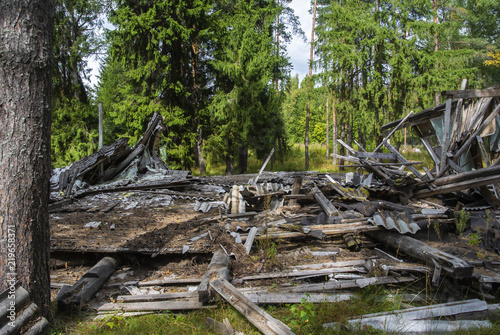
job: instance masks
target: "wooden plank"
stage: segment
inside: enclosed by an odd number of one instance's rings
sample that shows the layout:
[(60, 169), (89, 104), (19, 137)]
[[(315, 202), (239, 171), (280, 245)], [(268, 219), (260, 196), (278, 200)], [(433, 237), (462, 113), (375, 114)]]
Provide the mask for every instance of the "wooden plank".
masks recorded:
[[(384, 141), (384, 146), (390, 150), (391, 152), (395, 154), (400, 162), (408, 163), (408, 162), (405, 157), (400, 154), (391, 144), (386, 141)], [(414, 167), (412, 165), (408, 165), (408, 168), (420, 179), (422, 179), (423, 175)]]
[(301, 285), (294, 286), (290, 288), (284, 289), (284, 291), (297, 293), (302, 292), (302, 293), (309, 292), (320, 292), (337, 290), (341, 289), (358, 288), (362, 288), (367, 286), (376, 285), (395, 284), (400, 283), (411, 282), (415, 280), (410, 277), (400, 277), (396, 278), (391, 276), (387, 276), (385, 277), (372, 277), (361, 279), (348, 280), (330, 281), (322, 283)]
[[(424, 198), (439, 194), (443, 194), (450, 193), (470, 188), (474, 188), (500, 182), (500, 175), (494, 175), (481, 178), (479, 176), (478, 178), (455, 183), (452, 183), (437, 187), (432, 190), (421, 190), (414, 192), (414, 198), (417, 199)], [(477, 171), (481, 171), (486, 169), (475, 170)]]
[(453, 99), (449, 98), (446, 101), (446, 106), (444, 115), (443, 128), (443, 136), (441, 146), (441, 158), (439, 168), (441, 171), (444, 167), (446, 162), (446, 158), (447, 158), (446, 154), (448, 151), (450, 142), (449, 133), (450, 128), (451, 124), (451, 116), (452, 100)]
[(366, 269), (363, 267), (343, 267), (335, 268), (331, 267), (331, 268), (324, 269), (306, 270), (287, 272), (262, 273), (255, 275), (246, 276), (239, 278), (234, 279), (233, 282), (239, 283), (245, 281), (259, 280), (279, 278), (289, 278), (307, 276), (326, 276), (331, 275), (335, 273), (344, 273), (353, 272), (362, 273), (366, 273)]
[(468, 99), (472, 98), (495, 97), (499, 97), (500, 95), (500, 89), (483, 89), (479, 90), (477, 89), (475, 90), (454, 90), (442, 91), (441, 94), (443, 96), (450, 96), (454, 98)]
[(257, 183), (257, 182), (268, 163), (275, 151), (275, 147), (274, 149), (273, 147), (270, 153), (263, 164), (257, 176), (255, 177), (254, 182)]
[(414, 126), (413, 128), (416, 132), (425, 148), (433, 160), (436, 167), (439, 167), (440, 162), (439, 158), (433, 149), (432, 146), (428, 140), (422, 136), (422, 134), (417, 126)]
[(322, 293), (296, 293), (274, 292), (257, 292), (253, 293), (249, 292), (250, 293), (243, 293), (246, 297), (256, 304), (301, 304), (304, 298), (308, 302), (316, 303), (329, 302), (338, 302), (348, 300), (357, 296), (353, 293), (326, 294)]
[(314, 197), (319, 204), (321, 206), (325, 213), (328, 217), (335, 216), (339, 215), (339, 212), (324, 195), (321, 191), (317, 186), (313, 186), (315, 187), (312, 187), (311, 191)]
[(380, 149), (383, 144), (384, 141), (388, 141), (393, 134), (398, 130), (403, 127), (403, 126), (408, 119), (413, 115), (413, 111), (410, 112), (410, 113), (406, 115), (392, 131), (384, 138), (382, 142), (378, 144), (374, 151), (375, 152), (379, 149)]
[(368, 152), (355, 152), (354, 156), (358, 158), (362, 158), (379, 159), (396, 160), (396, 155), (392, 153), (369, 152)]
[[(299, 195), (303, 180), (302, 176), (297, 176), (294, 181), (293, 187), (292, 190), (291, 195)], [(297, 199), (293, 198), (290, 198), (289, 205), (291, 205), (292, 206), (297, 204)]]
[(462, 259), (435, 248), (425, 243), (411, 237), (388, 231), (374, 232), (366, 233), (370, 236), (391, 247), (407, 254), (412, 257), (420, 260), (429, 265), (433, 265), (432, 259), (436, 260), (439, 264), (443, 266), (443, 270), (448, 273), (454, 278), (471, 278), (474, 268), (470, 263)]
[(247, 255), (249, 255), (254, 240), (258, 230), (257, 227), (252, 227), (249, 232), (246, 240), (244, 245), (246, 252)]
[[(486, 302), (475, 299), (470, 300), (461, 301), (430, 306), (419, 307), (387, 312), (364, 315), (358, 318), (354, 318), (348, 321), (351, 329), (358, 329), (360, 325), (365, 326), (372, 326), (376, 329), (391, 333), (395, 332), (408, 334), (423, 333), (437, 333), (463, 330), (479, 326), (491, 326), (492, 323), (472, 320), (461, 320), (445, 321), (444, 319), (458, 318), (462, 315), (486, 311), (488, 306)], [(328, 323), (323, 326), (330, 327), (335, 325), (335, 323)]]
[(206, 306), (202, 303), (195, 300), (189, 301), (162, 301), (140, 302), (114, 303), (106, 303), (96, 309), (98, 312), (105, 311), (120, 311), (124, 312), (141, 311), (166, 311), (193, 310), (209, 308), (215, 308), (218, 306)]
[(468, 150), (473, 141), (493, 120), (500, 111), (500, 103), (481, 124), (476, 130), (469, 138), (454, 155), (453, 158), (453, 162), (457, 162), (461, 155), (467, 150)]
[(266, 312), (261, 309), (254, 303), (240, 292), (225, 279), (216, 279), (210, 283), (210, 286), (223, 298), (243, 315), (255, 326), (262, 332), (267, 335), (270, 334), (293, 334), (290, 328), (282, 322), (274, 318)]
[(140, 302), (161, 301), (174, 299), (185, 298), (194, 298), (198, 296), (198, 293), (193, 291), (194, 292), (180, 292), (170, 293), (156, 294), (134, 295), (121, 295), (116, 297), (116, 302)]
[(210, 282), (215, 279), (222, 278), (226, 280), (232, 280), (231, 265), (231, 261), (228, 255), (222, 250), (219, 250), (214, 253), (211, 262), (208, 266), (207, 271), (202, 278), (201, 282), (198, 287), (197, 291), (199, 296), (199, 302), (206, 303), (211, 300), (215, 296), (211, 293), (210, 286)]

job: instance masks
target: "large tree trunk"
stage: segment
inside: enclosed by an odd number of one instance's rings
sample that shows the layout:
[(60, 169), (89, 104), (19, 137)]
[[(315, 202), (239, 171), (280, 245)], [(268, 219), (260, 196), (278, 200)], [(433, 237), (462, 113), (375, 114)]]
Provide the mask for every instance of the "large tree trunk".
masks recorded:
[(203, 144), (202, 129), (200, 126), (197, 131), (198, 131), (198, 138), (196, 146), (197, 150), (198, 162), (199, 163), (200, 175), (206, 175), (206, 162), (204, 157), (203, 156)]
[(332, 105), (332, 153), (334, 154), (333, 161), (333, 165), (337, 165), (338, 163), (338, 159), (335, 155), (339, 154), (338, 149), (338, 143), (337, 138), (338, 140), (338, 134), (337, 117), (335, 104), (336, 100), (335, 96), (335, 92), (333, 92)]
[[(436, 56), (436, 63), (435, 65), (437, 68), (438, 64), (437, 57), (437, 53), (439, 49), (439, 45), (437, 28), (438, 20), (438, 2), (437, 0), (433, 0), (433, 10), (434, 14), (433, 19), (434, 25), (435, 23), (436, 30), (434, 33), (434, 52), (436, 53), (435, 58)], [(438, 106), (440, 103), (440, 92), (436, 92), (434, 97), (435, 101), (435, 106)]]
[(330, 155), (329, 136), (329, 98), (327, 95), (326, 108), (326, 159), (328, 162)]
[(0, 48), (0, 220), (1, 227), (0, 278), (0, 290), (8, 289), (13, 281), (19, 281), (21, 285), (29, 291), (32, 301), (37, 304), (43, 316), (48, 316), (50, 299), (48, 202), (49, 192), (50, 164), (51, 92), (52, 58), (52, 40), (54, 9), (54, 0), (5, 0), (0, 7), (0, 27), (2, 27), (2, 37)]
[(238, 164), (239, 170), (239, 174), (243, 174), (246, 173), (247, 169), (248, 161), (248, 147), (246, 142), (242, 142), (239, 146), (238, 150), (239, 154), (239, 160)]
[[(310, 103), (308, 98), (306, 116), (305, 143), (304, 141), (305, 147), (305, 170), (309, 169), (309, 131), (310, 109)], [(317, 0), (314, 1), (313, 18), (312, 26), (311, 41), (310, 53), (309, 72), (309, 77), (313, 76), (312, 75), (312, 66), (314, 51), (314, 43), (315, 21)]]

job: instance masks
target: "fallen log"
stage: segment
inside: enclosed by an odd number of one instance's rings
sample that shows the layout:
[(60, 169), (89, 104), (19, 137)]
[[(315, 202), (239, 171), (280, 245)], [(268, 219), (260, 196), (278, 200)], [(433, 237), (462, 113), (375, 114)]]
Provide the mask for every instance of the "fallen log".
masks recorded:
[(104, 257), (72, 286), (66, 285), (62, 287), (55, 299), (57, 302), (60, 310), (77, 308), (76, 309), (81, 310), (93, 297), (118, 266), (118, 261), (110, 257)]
[(428, 266), (434, 267), (433, 259), (441, 265), (444, 271), (450, 274), (454, 278), (471, 278), (473, 273), (474, 268), (471, 264), (464, 260), (435, 248), (428, 245), (418, 240), (408, 236), (388, 231), (381, 231), (379, 232), (373, 231), (366, 233), (371, 237), (393, 248), (403, 252), (414, 258), (421, 260)]

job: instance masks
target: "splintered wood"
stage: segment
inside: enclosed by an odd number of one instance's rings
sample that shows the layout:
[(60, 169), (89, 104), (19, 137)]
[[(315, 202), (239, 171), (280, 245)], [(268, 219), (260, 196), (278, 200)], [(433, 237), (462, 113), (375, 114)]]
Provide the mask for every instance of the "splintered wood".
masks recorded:
[[(350, 154), (340, 157), (359, 170), (343, 174), (309, 172), (264, 172), (271, 153), (258, 174), (192, 178), (190, 171), (171, 171), (155, 153), (162, 128), (162, 118), (155, 114), (142, 138), (131, 148), (122, 139), (65, 169), (54, 171), (50, 206), (51, 250), (54, 255), (109, 255), (73, 284), (52, 283), (59, 291), (56, 299), (60, 308), (94, 309), (103, 314), (119, 310), (124, 313), (141, 313), (166, 310), (177, 311), (216, 307), (215, 300), (225, 299), (264, 334), (292, 334), (291, 328), (257, 306), (267, 304), (336, 302), (353, 298), (359, 290), (369, 286), (382, 285), (395, 291), (410, 286), (432, 291), (435, 301), (461, 300), (471, 296), (484, 300), (498, 299), (500, 256), (499, 190), (500, 174), (500, 108), (497, 89), (445, 91), (446, 103), (405, 117), (382, 127), (385, 139), (370, 153), (360, 145), (338, 141)], [(477, 313), (489, 317), (496, 307), (475, 300), (364, 316), (348, 321), (348, 327), (370, 325), (383, 331), (398, 331), (397, 325), (404, 321), (412, 331), (425, 333), (430, 329), (447, 331), (491, 324), (482, 320), (430, 320), (429, 314), (452, 318)], [(410, 127), (418, 135), (434, 166), (422, 167), (420, 162), (410, 160), (390, 141), (395, 132)], [(130, 279), (122, 273), (109, 277), (120, 269), (117, 258), (126, 266), (147, 263), (152, 268)], [(210, 319), (206, 325), (222, 333), (238, 333), (229, 323)], [(93, 298), (96, 292), (113, 288), (113, 296), (103, 300)], [(426, 298), (413, 296), (411, 302), (427, 303)], [(334, 322), (324, 327), (338, 327)]]

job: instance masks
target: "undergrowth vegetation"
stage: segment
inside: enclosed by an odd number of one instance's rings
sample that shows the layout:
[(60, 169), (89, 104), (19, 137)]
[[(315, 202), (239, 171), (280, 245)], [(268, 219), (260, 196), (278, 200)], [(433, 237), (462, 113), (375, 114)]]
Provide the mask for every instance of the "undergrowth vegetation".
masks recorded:
[[(116, 334), (130, 335), (135, 334), (218, 334), (205, 325), (205, 319), (209, 317), (222, 322), (226, 317), (234, 329), (248, 335), (259, 334), (261, 333), (229, 304), (219, 300), (217, 307), (203, 310), (198, 310), (183, 314), (161, 313), (130, 317), (112, 316), (99, 320), (93, 320), (93, 315), (75, 317), (59, 316), (51, 333), (55, 335), (72, 334), (86, 335), (95, 334), (99, 335)], [(393, 293), (384, 288), (371, 286), (360, 290), (357, 295), (349, 300), (332, 303), (313, 303), (304, 298), (300, 304), (290, 304), (264, 307), (266, 311), (289, 326), (295, 334), (337, 334), (342, 335), (353, 334), (344, 327), (347, 322), (348, 318), (373, 313), (397, 310), (409, 307), (408, 302), (402, 302), (403, 292), (413, 292), (412, 288), (408, 287), (403, 290)], [(468, 331), (457, 331), (456, 334), (498, 334), (500, 330), (500, 322), (495, 320), (492, 328), (484, 329), (476, 329)], [(362, 334), (383, 334), (385, 333), (368, 328), (364, 328), (354, 332)], [(339, 326), (335, 328), (324, 328), (322, 324), (336, 322)], [(417, 303), (411, 303), (412, 306), (419, 307)]]
[[(281, 158), (279, 151), (275, 153), (273, 159), (267, 165), (265, 171), (305, 171), (305, 157), (303, 144), (296, 144), (284, 151)], [(333, 165), (332, 159), (326, 159), (326, 148), (325, 144), (314, 143), (309, 145), (309, 171), (316, 171), (322, 173), (326, 172), (330, 173), (347, 172), (352, 172), (357, 170), (357, 168), (344, 168), (343, 172), (338, 165)], [(433, 166), (432, 159), (425, 150), (421, 146), (407, 149), (403, 151), (403, 156), (408, 160), (414, 162), (424, 162), (414, 166), (423, 172), (423, 166), (431, 170)], [(259, 160), (254, 153), (250, 150), (248, 160), (248, 166), (247, 173), (258, 173), (263, 164), (263, 160)], [(207, 164), (207, 175), (224, 175), (226, 167), (224, 164)], [(192, 171), (193, 175), (199, 175), (199, 169), (193, 168)], [(234, 167), (234, 174), (238, 171), (237, 167)], [(365, 169), (359, 171), (366, 173)]]

